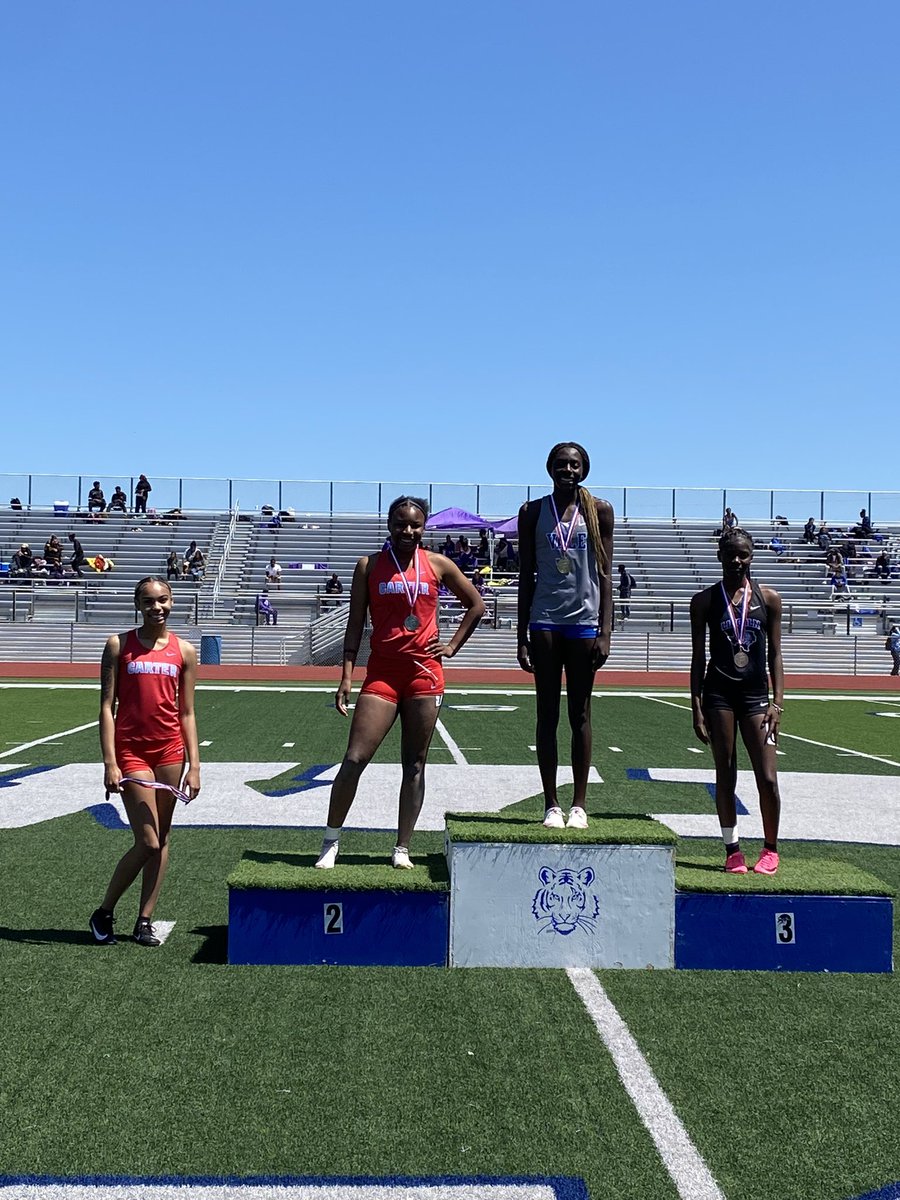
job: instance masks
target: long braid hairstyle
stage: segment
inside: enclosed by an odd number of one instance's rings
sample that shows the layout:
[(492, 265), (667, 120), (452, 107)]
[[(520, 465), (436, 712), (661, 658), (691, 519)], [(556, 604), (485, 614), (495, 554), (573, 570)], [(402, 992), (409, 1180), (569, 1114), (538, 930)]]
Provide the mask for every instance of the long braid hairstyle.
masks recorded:
[[(602, 577), (607, 577), (610, 566), (602, 541), (594, 498), (586, 487), (579, 485), (577, 489), (577, 503), (585, 522), (597, 564), (598, 574)], [(557, 444), (552, 448), (548, 456), (546, 465), (548, 473), (552, 475), (552, 463), (562, 448), (574, 448), (581, 456), (584, 467), (582, 480), (587, 478), (590, 468), (590, 457), (584, 447), (574, 441), (566, 441)]]

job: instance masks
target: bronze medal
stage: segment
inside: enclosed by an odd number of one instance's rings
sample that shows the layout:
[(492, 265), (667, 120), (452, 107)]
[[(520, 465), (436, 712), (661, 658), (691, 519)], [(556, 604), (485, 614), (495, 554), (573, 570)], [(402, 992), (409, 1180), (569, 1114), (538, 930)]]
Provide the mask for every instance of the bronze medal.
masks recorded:
[(734, 664), (737, 669), (744, 670), (749, 664), (749, 655), (742, 649), (735, 652), (733, 656)]
[(556, 566), (559, 573), (566, 575), (570, 573), (572, 566), (571, 560), (568, 555), (561, 555), (556, 561)]
[(414, 613), (410, 613), (404, 620), (404, 627), (409, 631), (414, 631), (418, 629), (420, 625), (420, 620)]

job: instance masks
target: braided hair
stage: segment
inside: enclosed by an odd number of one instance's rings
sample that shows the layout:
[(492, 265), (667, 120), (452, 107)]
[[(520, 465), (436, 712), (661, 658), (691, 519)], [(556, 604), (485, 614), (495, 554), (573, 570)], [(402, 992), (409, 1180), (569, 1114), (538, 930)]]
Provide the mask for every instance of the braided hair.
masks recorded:
[[(594, 498), (587, 488), (579, 485), (577, 489), (576, 500), (584, 519), (595, 556), (598, 572), (601, 577), (606, 577), (610, 568), (608, 559), (602, 541)], [(548, 473), (552, 475), (552, 465), (561, 449), (570, 448), (578, 452), (583, 464), (582, 481), (587, 478), (590, 470), (590, 458), (586, 449), (577, 442), (567, 441), (555, 444), (548, 456), (546, 466)]]
[(754, 543), (752, 535), (748, 532), (739, 527), (733, 527), (724, 530), (718, 540), (718, 548), (720, 552), (725, 550), (734, 542), (739, 540), (744, 541), (749, 545), (751, 552), (754, 548)]

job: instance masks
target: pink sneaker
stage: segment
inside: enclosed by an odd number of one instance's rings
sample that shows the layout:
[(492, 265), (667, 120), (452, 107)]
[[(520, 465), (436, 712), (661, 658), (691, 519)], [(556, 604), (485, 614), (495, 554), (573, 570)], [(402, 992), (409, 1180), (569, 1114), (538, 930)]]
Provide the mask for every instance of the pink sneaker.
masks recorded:
[(737, 874), (745, 874), (748, 870), (743, 853), (739, 850), (727, 856), (724, 869), (726, 873)]
[(779, 856), (777, 852), (766, 849), (764, 849), (753, 869), (754, 873), (773, 875), (777, 872), (779, 864)]

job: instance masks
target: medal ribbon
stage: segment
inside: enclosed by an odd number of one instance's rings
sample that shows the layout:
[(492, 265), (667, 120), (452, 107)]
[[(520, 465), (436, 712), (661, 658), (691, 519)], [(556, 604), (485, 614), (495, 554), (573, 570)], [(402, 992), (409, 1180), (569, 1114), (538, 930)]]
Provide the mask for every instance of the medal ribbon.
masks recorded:
[[(162, 790), (170, 792), (175, 797), (181, 800), (184, 804), (190, 803), (191, 797), (181, 790), (171, 785), (156, 781), (124, 776), (120, 782), (134, 784), (156, 790)], [(106, 794), (108, 799), (109, 793)]]
[(563, 523), (560, 519), (553, 495), (551, 493), (550, 498), (552, 508), (556, 523), (556, 532), (561, 548), (561, 553), (563, 556), (567, 554), (575, 529), (579, 515), (579, 507), (577, 503), (571, 520), (567, 534), (563, 536)]
[(388, 548), (397, 570), (400, 575), (410, 606), (411, 612), (413, 611), (421, 589), (419, 552), (418, 547), (414, 548), (413, 555), (416, 574), (414, 591), (410, 586), (410, 582), (401, 567), (395, 554), (393, 546), (389, 543)]
[(741, 620), (739, 629), (733, 610), (733, 604), (724, 587), (724, 583), (719, 583), (726, 603), (726, 608), (739, 648), (745, 651), (744, 637), (752, 588), (745, 580), (742, 604)]

